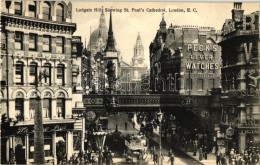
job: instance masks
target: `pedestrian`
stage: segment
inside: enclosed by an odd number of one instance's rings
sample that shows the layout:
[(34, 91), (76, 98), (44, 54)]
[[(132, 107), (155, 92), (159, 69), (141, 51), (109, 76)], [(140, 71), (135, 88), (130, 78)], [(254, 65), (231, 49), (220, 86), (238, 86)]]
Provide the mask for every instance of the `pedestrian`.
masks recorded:
[(216, 165), (221, 165), (221, 161), (220, 152), (218, 150), (216, 153)]
[(224, 153), (221, 157), (221, 165), (227, 165), (226, 159)]
[[(172, 165), (174, 165), (174, 156), (173, 152), (169, 152), (169, 158), (168, 163), (170, 160), (171, 164)], [(170, 149), (170, 151), (171, 151), (171, 150)]]
[(135, 122), (133, 122), (133, 127), (135, 130)]
[(200, 147), (199, 152), (199, 161), (201, 161), (203, 157), (202, 147), (201, 149)]
[(105, 159), (106, 165), (111, 165), (113, 162), (111, 150), (109, 150), (109, 152), (107, 154)]
[(153, 155), (153, 159), (154, 165), (156, 165), (158, 162), (158, 155), (155, 151)]
[(125, 122), (125, 130), (127, 130), (127, 122)]
[(204, 149), (204, 157), (206, 161), (207, 159), (207, 146), (205, 144)]

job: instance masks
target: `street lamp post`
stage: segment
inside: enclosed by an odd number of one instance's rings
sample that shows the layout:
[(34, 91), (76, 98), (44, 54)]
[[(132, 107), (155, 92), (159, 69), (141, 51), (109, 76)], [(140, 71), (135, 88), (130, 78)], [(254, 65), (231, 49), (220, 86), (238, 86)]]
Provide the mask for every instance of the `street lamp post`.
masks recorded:
[(161, 110), (160, 108), (158, 114), (157, 112), (157, 116), (159, 123), (159, 158), (158, 156), (159, 160), (159, 165), (162, 165), (162, 150), (161, 137), (162, 139), (161, 132), (162, 132), (161, 128), (163, 113), (162, 114)]
[(93, 134), (95, 137), (96, 144), (98, 149), (100, 149), (101, 155), (100, 154), (101, 158), (101, 162), (98, 163), (102, 164), (102, 161), (103, 157), (101, 153), (103, 153), (103, 150), (104, 146), (107, 133), (102, 130), (102, 128), (101, 124), (98, 125), (98, 129), (95, 133), (94, 131)]

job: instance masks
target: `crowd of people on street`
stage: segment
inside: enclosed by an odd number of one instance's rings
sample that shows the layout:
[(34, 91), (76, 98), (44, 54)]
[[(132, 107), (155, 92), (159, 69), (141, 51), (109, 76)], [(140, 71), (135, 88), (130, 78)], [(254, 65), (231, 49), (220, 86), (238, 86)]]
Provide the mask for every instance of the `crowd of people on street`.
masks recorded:
[(259, 149), (257, 146), (256, 148), (252, 149), (253, 148), (245, 149), (243, 153), (240, 153), (236, 151), (236, 150), (232, 148), (229, 152), (225, 153), (226, 152), (222, 152), (221, 148), (216, 150), (216, 164), (219, 165), (256, 165), (260, 163), (259, 160), (260, 156)]
[(59, 161), (58, 164), (70, 164), (87, 165), (100, 165), (104, 164), (109, 165), (113, 164), (113, 159), (111, 150), (108, 149), (108, 147), (105, 147), (105, 149), (103, 152), (100, 150), (95, 152), (94, 150), (87, 150), (84, 154), (83, 152), (79, 152), (77, 155), (75, 152), (69, 160), (66, 160), (66, 155), (64, 155), (64, 158)]

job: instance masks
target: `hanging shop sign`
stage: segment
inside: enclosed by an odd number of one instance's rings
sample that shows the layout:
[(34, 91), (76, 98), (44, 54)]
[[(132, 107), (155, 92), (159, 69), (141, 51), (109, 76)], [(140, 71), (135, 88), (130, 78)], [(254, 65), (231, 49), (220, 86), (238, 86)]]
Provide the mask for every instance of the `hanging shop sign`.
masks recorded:
[(234, 128), (233, 130), (230, 126), (226, 131), (226, 135), (229, 136), (233, 136), (234, 134)]

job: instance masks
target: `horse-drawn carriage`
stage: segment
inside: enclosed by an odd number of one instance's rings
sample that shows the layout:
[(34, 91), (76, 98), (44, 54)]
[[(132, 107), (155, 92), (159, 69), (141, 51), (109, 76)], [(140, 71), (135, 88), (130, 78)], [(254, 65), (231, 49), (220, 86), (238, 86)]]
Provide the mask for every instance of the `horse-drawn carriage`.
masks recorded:
[(138, 161), (145, 161), (148, 155), (147, 149), (148, 147), (148, 139), (143, 135), (131, 135), (130, 138), (125, 140), (126, 152), (126, 163), (130, 163)]

